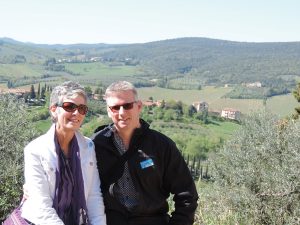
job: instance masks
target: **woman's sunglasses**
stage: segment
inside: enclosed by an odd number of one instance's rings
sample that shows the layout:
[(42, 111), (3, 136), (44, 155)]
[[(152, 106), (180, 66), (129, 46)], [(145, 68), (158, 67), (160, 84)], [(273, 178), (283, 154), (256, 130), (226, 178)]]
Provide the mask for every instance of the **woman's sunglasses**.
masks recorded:
[(76, 111), (77, 109), (80, 114), (84, 115), (88, 112), (88, 108), (87, 106), (82, 104), (78, 105), (75, 104), (71, 102), (64, 102), (62, 103), (56, 104), (56, 106), (62, 107), (65, 111), (69, 112), (73, 112), (72, 113)]
[(136, 103), (136, 101), (128, 103), (126, 103), (121, 105), (107, 106), (114, 112), (115, 112), (119, 111), (121, 107), (125, 110), (129, 110), (133, 108), (134, 103)]

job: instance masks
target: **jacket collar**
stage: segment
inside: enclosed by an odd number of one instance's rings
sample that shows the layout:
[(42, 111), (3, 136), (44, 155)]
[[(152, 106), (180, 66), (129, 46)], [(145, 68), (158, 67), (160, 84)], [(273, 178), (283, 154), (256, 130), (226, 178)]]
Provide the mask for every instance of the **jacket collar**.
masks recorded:
[[(95, 132), (91, 138), (95, 143), (103, 141), (103, 139), (104, 137), (104, 140), (111, 141), (112, 139), (113, 132), (113, 128), (111, 128), (115, 125), (112, 123), (111, 124), (98, 127), (95, 131)], [(140, 119), (140, 123), (141, 125), (140, 127), (135, 129), (132, 137), (130, 142), (131, 144), (136, 142), (136, 140), (148, 130), (150, 125), (145, 121), (142, 119)]]
[[(55, 154), (56, 154), (56, 150), (54, 138), (55, 138), (55, 124), (52, 124), (52, 125), (45, 135), (46, 135), (47, 138), (46, 139), (48, 143), (49, 149)], [(80, 150), (83, 149), (87, 148), (87, 144), (84, 140), (83, 134), (82, 136), (79, 131), (76, 131), (75, 134), (76, 137), (78, 142), (79, 148)]]

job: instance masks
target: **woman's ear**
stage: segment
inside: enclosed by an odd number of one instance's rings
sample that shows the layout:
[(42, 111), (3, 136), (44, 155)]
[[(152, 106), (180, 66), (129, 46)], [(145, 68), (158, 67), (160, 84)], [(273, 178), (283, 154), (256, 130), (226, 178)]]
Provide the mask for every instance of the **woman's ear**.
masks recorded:
[(55, 112), (57, 107), (58, 106), (53, 105), (52, 106), (51, 105), (49, 109), (51, 112)]
[(52, 118), (56, 118), (57, 116), (56, 117), (56, 112), (57, 106), (53, 105), (54, 106), (50, 106), (49, 111), (51, 115)]

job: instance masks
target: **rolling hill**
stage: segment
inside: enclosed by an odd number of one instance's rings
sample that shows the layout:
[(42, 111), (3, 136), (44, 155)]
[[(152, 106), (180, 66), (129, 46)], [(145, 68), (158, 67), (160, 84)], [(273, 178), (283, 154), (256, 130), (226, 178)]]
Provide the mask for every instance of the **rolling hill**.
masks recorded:
[[(8, 38), (0, 38), (0, 79), (5, 80), (16, 75), (13, 68), (8, 71), (5, 67), (13, 67), (18, 64), (26, 64), (30, 69), (25, 70), (23, 76), (30, 76), (38, 74), (42, 75), (51, 73), (45, 66), (45, 62), (52, 58), (56, 59), (55, 63), (65, 64), (69, 62), (78, 63), (85, 63), (90, 62), (89, 60), (97, 58), (101, 63), (111, 66), (125, 66), (138, 67), (139, 72), (133, 74), (128, 72), (127, 76), (133, 75), (148, 81), (153, 80), (157, 81), (158, 86), (165, 82), (169, 83), (171, 88), (182, 87), (186, 84), (186, 89), (190, 88), (195, 88), (201, 85), (212, 85), (239, 84), (258, 81), (269, 87), (273, 83), (285, 83), (288, 88), (295, 87), (295, 81), (299, 80), (300, 72), (300, 42), (258, 43), (236, 42), (204, 38), (182, 38), (159, 41), (141, 44), (84, 44), (62, 45), (45, 45), (19, 42)], [(79, 74), (75, 71), (70, 71), (58, 70), (61, 74), (78, 75), (86, 76), (84, 71)], [(64, 62), (58, 61), (58, 59), (64, 59)], [(55, 74), (55, 69), (50, 70)], [(97, 76), (96, 71), (93, 77)], [(88, 76), (83, 79), (89, 79)], [(58, 72), (55, 76), (59, 76)]]

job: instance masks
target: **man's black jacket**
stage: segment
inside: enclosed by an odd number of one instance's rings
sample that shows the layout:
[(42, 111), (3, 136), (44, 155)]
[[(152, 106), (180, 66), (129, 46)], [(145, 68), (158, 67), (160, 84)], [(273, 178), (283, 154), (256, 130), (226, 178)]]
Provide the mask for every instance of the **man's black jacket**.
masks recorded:
[[(92, 138), (94, 142), (101, 182), (101, 189), (103, 194), (107, 217), (107, 225), (117, 225), (116, 215), (122, 215), (123, 218), (148, 217), (165, 216), (168, 212), (168, 204), (166, 200), (170, 194), (174, 194), (175, 210), (172, 214), (169, 223), (171, 225), (189, 225), (193, 224), (195, 211), (197, 207), (197, 203), (198, 195), (196, 190), (194, 181), (184, 160), (173, 141), (164, 135), (156, 131), (149, 128), (149, 125), (145, 121), (141, 120), (141, 127), (135, 130), (128, 149), (125, 158), (121, 156), (113, 142), (113, 135), (107, 135), (109, 129), (111, 129), (111, 125), (104, 127), (99, 127)], [(118, 199), (108, 192), (111, 184), (116, 182), (122, 175), (124, 168), (124, 163), (127, 159), (130, 173), (132, 177), (138, 196), (138, 206), (129, 211), (124, 206), (119, 203)], [(142, 163), (149, 159), (153, 161), (154, 165), (144, 167)], [(125, 223), (119, 221), (120, 225)]]

